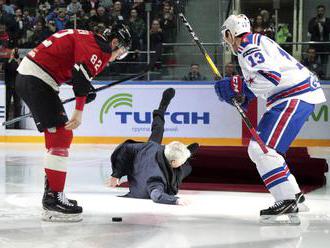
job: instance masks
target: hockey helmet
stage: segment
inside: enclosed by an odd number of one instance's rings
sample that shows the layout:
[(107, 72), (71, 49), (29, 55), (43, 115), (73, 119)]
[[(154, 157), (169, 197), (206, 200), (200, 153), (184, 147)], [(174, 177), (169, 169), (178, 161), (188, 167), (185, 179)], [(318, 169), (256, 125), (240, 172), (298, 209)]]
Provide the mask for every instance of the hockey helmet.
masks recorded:
[(226, 19), (221, 28), (221, 33), (226, 44), (229, 45), (233, 53), (236, 55), (236, 53), (233, 49), (233, 46), (234, 38), (245, 33), (250, 32), (251, 32), (251, 27), (249, 19), (244, 14), (240, 14), (238, 15), (231, 15)]
[(111, 26), (111, 28), (107, 28), (104, 30), (102, 35), (108, 40), (111, 41), (116, 38), (118, 39), (118, 43), (119, 43), (118, 47), (119, 49), (123, 48), (124, 52), (116, 60), (120, 60), (127, 56), (128, 52), (131, 47), (132, 43), (132, 39), (131, 35), (127, 26), (121, 23), (118, 24), (116, 23)]
[(111, 26), (110, 27), (106, 27), (103, 23), (98, 23), (94, 28), (94, 32), (101, 36), (104, 40), (110, 42), (117, 37), (118, 41), (118, 49), (123, 49), (123, 53), (117, 57), (117, 60), (120, 60), (127, 56), (128, 52), (132, 45), (132, 37), (126, 25), (119, 23), (120, 24), (115, 23)]

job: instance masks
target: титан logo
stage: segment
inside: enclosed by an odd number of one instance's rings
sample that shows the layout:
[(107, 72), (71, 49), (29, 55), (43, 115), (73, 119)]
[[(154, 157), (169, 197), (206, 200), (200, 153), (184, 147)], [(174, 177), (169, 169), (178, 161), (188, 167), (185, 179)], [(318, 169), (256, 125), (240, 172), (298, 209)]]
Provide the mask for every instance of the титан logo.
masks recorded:
[(126, 93), (120, 93), (112, 96), (108, 99), (106, 100), (101, 109), (99, 119), (101, 124), (103, 124), (104, 119), (104, 115), (108, 113), (111, 108), (116, 108), (120, 106), (127, 106), (132, 107), (132, 102), (133, 102), (132, 98), (132, 94)]
[[(153, 116), (151, 111), (129, 111), (125, 110), (126, 106), (132, 108), (133, 98), (132, 94), (126, 93), (120, 93), (112, 96), (106, 100), (102, 107), (100, 112), (99, 119), (100, 123), (103, 124), (105, 120), (105, 115), (109, 113), (110, 109), (120, 107), (124, 107), (124, 109), (120, 108), (120, 111), (113, 111), (111, 120), (112, 119), (117, 123), (125, 125), (137, 125), (152, 124), (152, 116)], [(210, 125), (210, 112), (182, 111), (175, 111), (173, 112), (166, 112), (165, 114), (170, 124), (181, 125), (189, 124), (196, 125)]]

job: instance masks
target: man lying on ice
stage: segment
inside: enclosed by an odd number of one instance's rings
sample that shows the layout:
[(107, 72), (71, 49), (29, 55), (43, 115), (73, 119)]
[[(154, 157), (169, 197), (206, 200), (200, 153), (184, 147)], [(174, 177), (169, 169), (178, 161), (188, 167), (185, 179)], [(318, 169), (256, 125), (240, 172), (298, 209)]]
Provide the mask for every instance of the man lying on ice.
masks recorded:
[(129, 187), (129, 192), (126, 197), (146, 199), (152, 199), (155, 203), (169, 204), (186, 205), (187, 201), (176, 196), (179, 186), (184, 178), (190, 174), (192, 169), (189, 163), (190, 158), (197, 150), (199, 145), (196, 143), (186, 146), (182, 143), (177, 141), (172, 142), (167, 145), (161, 145), (164, 131), (164, 127), (165, 121), (164, 116), (167, 108), (171, 100), (175, 95), (175, 91), (172, 87), (163, 92), (163, 96), (158, 109), (153, 111), (153, 120), (151, 128), (152, 132), (147, 142), (139, 142), (131, 140), (127, 140), (116, 148), (111, 157), (112, 169), (112, 174), (106, 183), (110, 187), (116, 187), (119, 183), (120, 177), (127, 176)]

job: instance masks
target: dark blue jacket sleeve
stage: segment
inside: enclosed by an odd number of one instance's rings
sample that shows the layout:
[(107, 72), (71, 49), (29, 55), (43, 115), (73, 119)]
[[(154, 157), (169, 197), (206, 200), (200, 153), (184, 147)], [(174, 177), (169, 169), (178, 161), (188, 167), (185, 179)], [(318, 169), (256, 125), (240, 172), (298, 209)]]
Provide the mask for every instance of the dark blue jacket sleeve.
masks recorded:
[(153, 178), (148, 184), (148, 191), (151, 199), (156, 203), (166, 204), (170, 204), (175, 205), (177, 201), (178, 197), (174, 196), (175, 195), (170, 195), (164, 192), (164, 186), (165, 186), (161, 179), (162, 178)]
[(131, 169), (132, 165), (135, 156), (138, 151), (137, 146), (136, 144), (123, 144), (123, 145), (122, 149), (116, 160), (112, 165), (112, 172), (111, 176), (113, 177), (120, 178), (124, 176), (128, 175), (129, 169)]

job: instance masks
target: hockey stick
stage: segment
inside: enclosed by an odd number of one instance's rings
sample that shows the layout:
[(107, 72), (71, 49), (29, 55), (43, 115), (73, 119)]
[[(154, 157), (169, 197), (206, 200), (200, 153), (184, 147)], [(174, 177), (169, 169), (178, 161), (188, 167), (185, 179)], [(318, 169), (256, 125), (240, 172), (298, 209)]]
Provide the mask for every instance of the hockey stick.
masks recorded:
[[(215, 76), (215, 79), (218, 80), (222, 78), (222, 77), (219, 71), (207, 52), (199, 40), (199, 39), (184, 15), (180, 10), (179, 16), (181, 19), (183, 23), (187, 28), (188, 31), (204, 56), (207, 62), (211, 68)], [(268, 153), (268, 150), (266, 146), (257, 133), (251, 122), (238, 102), (234, 97), (232, 100), (233, 105), (235, 106), (242, 118), (252, 136), (259, 145), (262, 150), (264, 153)]]
[[(136, 79), (142, 76), (147, 73), (147, 72), (153, 68), (161, 54), (161, 50), (156, 51), (156, 52), (151, 59), (149, 63), (149, 64), (146, 65), (145, 69), (141, 72), (137, 74), (130, 76), (124, 78), (107, 85), (105, 85), (95, 89), (94, 92), (102, 91), (103, 90), (114, 86), (123, 82)], [(2, 125), (3, 126), (11, 125), (12, 124), (22, 120), (29, 117), (32, 117), (32, 113), (31, 112), (24, 115), (20, 116), (8, 121), (3, 122)], [(75, 100), (75, 97), (73, 97), (63, 101), (62, 104), (65, 104)]]
[[(110, 84), (105, 85), (95, 89), (94, 92), (98, 92), (103, 90), (114, 86), (124, 82), (127, 81), (136, 79), (142, 76), (146, 73), (148, 72), (151, 67), (150, 64), (144, 71), (134, 75), (130, 76), (124, 78), (114, 82)], [(32, 117), (32, 112), (28, 113), (10, 120), (2, 123), (2, 126), (5, 126), (10, 125), (17, 122), (29, 117)], [(65, 104), (73, 101), (77, 98), (73, 97), (62, 101), (62, 104)]]

